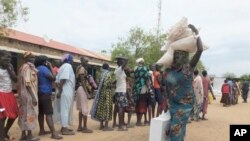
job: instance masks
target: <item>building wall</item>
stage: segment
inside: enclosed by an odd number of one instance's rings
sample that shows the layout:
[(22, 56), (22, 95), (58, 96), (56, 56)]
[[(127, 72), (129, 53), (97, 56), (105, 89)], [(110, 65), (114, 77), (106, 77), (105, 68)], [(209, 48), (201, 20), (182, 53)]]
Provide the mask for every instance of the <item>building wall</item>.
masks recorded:
[[(33, 44), (26, 42), (16, 40), (8, 38), (0, 38), (0, 44), (1, 46), (5, 46), (9, 48), (18, 49), (26, 51), (30, 51), (46, 55), (50, 55), (62, 57), (65, 53), (69, 53), (64, 51), (63, 51), (47, 47), (39, 45)], [(112, 64), (112, 62), (108, 61), (106, 61), (90, 57), (86, 56), (83, 57), (86, 57), (91, 62), (93, 62), (99, 64), (107, 63)], [(75, 59), (78, 63), (79, 61), (81, 56), (83, 56), (84, 55), (75, 54), (71, 53), (74, 55), (74, 61)]]
[[(0, 38), (0, 46), (4, 46), (9, 48), (10, 49), (6, 51), (9, 51), (13, 49), (17, 49), (25, 51), (30, 51), (35, 52), (40, 54), (49, 55), (58, 56), (59, 58), (63, 56), (66, 52), (43, 46), (29, 43), (8, 38)], [(20, 52), (12, 52), (12, 63), (16, 72), (18, 72), (18, 70), (20, 67), (24, 62), (23, 58), (23, 54)], [(96, 71), (100, 69), (100, 64), (99, 66), (95, 65), (89, 65), (88, 73), (89, 72), (95, 79), (96, 77)], [(97, 59), (92, 57), (84, 56), (85, 57), (89, 59), (89, 62), (93, 62), (99, 64), (107, 63), (112, 64), (111, 62)], [(74, 62), (73, 66), (74, 70), (75, 68), (79, 63), (80, 57), (84, 55), (74, 54)], [(53, 62), (54, 59), (50, 57), (50, 61)]]

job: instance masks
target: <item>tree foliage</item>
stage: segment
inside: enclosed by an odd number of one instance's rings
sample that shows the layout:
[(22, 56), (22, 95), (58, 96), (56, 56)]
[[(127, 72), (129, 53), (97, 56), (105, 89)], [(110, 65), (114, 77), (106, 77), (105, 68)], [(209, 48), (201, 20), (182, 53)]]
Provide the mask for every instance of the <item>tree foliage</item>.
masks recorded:
[(223, 76), (223, 77), (232, 79), (237, 77), (236, 76), (235, 74), (230, 72), (226, 72)]
[[(138, 58), (143, 57), (145, 61), (146, 65), (154, 64), (155, 63), (161, 58), (164, 53), (165, 52), (160, 51), (161, 46), (163, 46), (166, 39), (167, 34), (162, 34), (158, 37), (154, 34), (151, 32), (146, 32), (142, 29), (138, 27), (135, 27), (130, 30), (129, 35), (125, 38), (120, 38), (118, 42), (112, 46), (112, 52), (111, 56), (112, 60), (115, 60), (115, 57), (119, 56), (123, 56), (128, 58), (129, 60), (129, 66), (134, 68), (135, 64), (135, 60)], [(196, 68), (199, 70), (204, 70), (204, 66), (202, 62), (200, 60)]]
[(250, 81), (250, 74), (245, 74), (241, 76), (240, 79), (246, 81)]
[(24, 19), (22, 20), (27, 21), (28, 9), (27, 7), (23, 7), (21, 1), (19, 0), (0, 0), (0, 36), (6, 34), (7, 32), (7, 30), (4, 30), (8, 27), (13, 27), (17, 23), (18, 19)]
[(138, 27), (135, 27), (130, 30), (128, 37), (124, 39), (119, 39), (119, 41), (115, 44), (113, 44), (112, 48), (113, 48), (111, 57), (113, 61), (117, 56), (124, 56), (128, 58), (129, 60), (129, 66), (131, 66), (131, 67), (135, 65), (135, 60), (140, 57), (144, 58), (145, 62), (147, 65), (155, 63), (163, 54), (164, 53), (160, 51), (160, 47), (164, 44), (164, 39), (166, 38), (166, 34), (161, 35), (158, 39), (154, 34), (150, 32), (146, 32), (142, 29)]

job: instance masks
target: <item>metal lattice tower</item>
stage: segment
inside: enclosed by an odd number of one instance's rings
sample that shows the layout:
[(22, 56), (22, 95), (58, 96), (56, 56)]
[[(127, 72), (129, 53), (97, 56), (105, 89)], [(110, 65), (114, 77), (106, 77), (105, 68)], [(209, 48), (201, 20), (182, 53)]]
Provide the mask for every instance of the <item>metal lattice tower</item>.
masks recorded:
[(157, 34), (157, 38), (158, 38), (160, 33), (161, 19), (161, 12), (162, 4), (162, 0), (159, 0), (158, 3), (158, 14), (157, 27), (157, 32), (156, 30)]

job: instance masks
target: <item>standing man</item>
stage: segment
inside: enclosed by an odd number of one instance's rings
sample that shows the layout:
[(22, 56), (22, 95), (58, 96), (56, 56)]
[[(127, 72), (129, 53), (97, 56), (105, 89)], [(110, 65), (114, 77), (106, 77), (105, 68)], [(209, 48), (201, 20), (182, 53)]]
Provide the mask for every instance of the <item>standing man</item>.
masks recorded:
[(73, 116), (73, 100), (75, 89), (75, 75), (72, 66), (73, 60), (73, 56), (70, 54), (65, 54), (62, 59), (62, 63), (63, 63), (59, 70), (56, 80), (57, 83), (59, 83), (59, 91), (57, 95), (57, 98), (60, 98), (60, 114), (62, 129), (61, 128), (62, 135), (73, 135), (75, 134), (72, 129), (67, 128), (72, 124)]
[(206, 113), (207, 115), (208, 101), (208, 91), (210, 91), (212, 95), (214, 100), (216, 99), (212, 90), (210, 83), (210, 79), (207, 75), (207, 71), (205, 70), (203, 71), (202, 72), (203, 78), (202, 76), (203, 91), (204, 97), (202, 107), (202, 114), (203, 112), (202, 116), (202, 120), (207, 120), (207, 118), (205, 118)]
[(18, 122), (19, 126), (22, 131), (21, 139), (19, 140), (29, 140), (36, 141), (40, 140), (37, 138), (32, 135), (32, 130), (36, 129), (37, 117), (37, 110), (38, 112), (37, 103), (38, 105), (37, 98), (37, 90), (38, 86), (37, 73), (38, 72), (33, 63), (35, 58), (31, 52), (25, 52), (24, 55), (24, 64), (20, 67), (18, 75), (19, 96), (20, 100), (19, 111), (19, 118)]
[[(55, 130), (54, 124), (52, 116), (53, 115), (52, 98), (52, 82), (56, 81), (55, 80), (55, 74), (53, 71), (53, 69), (51, 63), (49, 62), (47, 57), (42, 55), (37, 57), (36, 56), (35, 65), (37, 67), (38, 73), (38, 120), (40, 128), (39, 136), (40, 135), (41, 136), (46, 134), (51, 133), (51, 137), (52, 139), (56, 139), (58, 140), (63, 138), (57, 134)], [(48, 126), (50, 130), (50, 132), (44, 130), (44, 114), (46, 117), (46, 121)]]
[(127, 131), (127, 127), (125, 126), (124, 125), (124, 116), (125, 108), (129, 107), (128, 102), (126, 91), (127, 91), (126, 81), (126, 77), (127, 77), (124, 71), (124, 69), (127, 63), (127, 58), (121, 57), (117, 57), (117, 63), (118, 67), (115, 71), (114, 73), (116, 78), (116, 82), (115, 99), (115, 107), (118, 111), (119, 125), (119, 131)]
[(248, 94), (249, 88), (249, 83), (250, 82), (247, 81), (243, 82), (242, 87), (242, 93), (243, 103), (247, 103)]
[(88, 80), (87, 79), (88, 73), (86, 69), (87, 69), (88, 61), (86, 58), (82, 57), (80, 58), (81, 64), (77, 67), (76, 72), (76, 83), (77, 87), (76, 92), (76, 103), (77, 109), (79, 112), (79, 122), (77, 131), (80, 131), (84, 133), (92, 133), (93, 131), (87, 128), (87, 117), (89, 113), (88, 102), (88, 98), (87, 93), (88, 93), (86, 84)]
[(162, 105), (163, 99), (163, 97), (161, 93), (161, 88), (160, 88), (162, 79), (161, 75), (159, 69), (160, 71), (160, 66), (156, 64), (153, 68), (153, 75), (154, 81), (153, 79), (153, 84), (155, 95), (156, 102), (158, 103), (157, 112), (156, 117), (158, 117), (160, 113), (161, 113), (163, 109)]

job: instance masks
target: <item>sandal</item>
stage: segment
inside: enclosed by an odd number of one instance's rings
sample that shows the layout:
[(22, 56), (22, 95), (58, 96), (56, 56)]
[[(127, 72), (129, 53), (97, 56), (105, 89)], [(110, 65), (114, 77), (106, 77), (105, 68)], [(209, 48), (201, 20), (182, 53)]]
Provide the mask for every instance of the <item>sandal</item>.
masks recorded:
[(27, 141), (39, 141), (41, 139), (34, 137), (30, 137), (32, 138), (27, 137), (26, 140)]
[(62, 129), (64, 128), (61, 128), (61, 133), (64, 129), (65, 130), (73, 132), (75, 130), (67, 128)]
[(39, 132), (39, 136), (41, 136), (46, 135), (52, 133), (49, 131), (42, 131), (44, 132)]
[(65, 130), (63, 130), (61, 131), (62, 135), (75, 135), (75, 133), (74, 132), (67, 129)]
[(121, 127), (123, 128), (118, 128), (118, 131), (127, 131), (129, 130), (125, 127)]
[(114, 129), (109, 127), (105, 127), (101, 130), (106, 131), (113, 131)]
[(93, 133), (93, 131), (87, 128), (83, 128), (82, 133)]
[(63, 139), (63, 137), (56, 134), (57, 135), (52, 135), (51, 138), (54, 139), (58, 140)]

